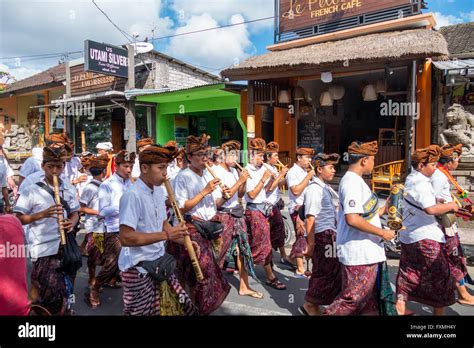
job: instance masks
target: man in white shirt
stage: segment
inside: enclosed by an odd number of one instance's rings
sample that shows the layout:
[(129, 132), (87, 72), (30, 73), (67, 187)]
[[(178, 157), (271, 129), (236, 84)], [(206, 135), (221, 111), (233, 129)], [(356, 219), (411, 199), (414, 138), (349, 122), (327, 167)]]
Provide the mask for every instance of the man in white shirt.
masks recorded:
[(320, 305), (328, 305), (332, 303), (340, 291), (342, 279), (341, 268), (336, 251), (337, 209), (334, 200), (339, 198), (328, 183), (332, 181), (336, 172), (335, 166), (341, 157), (337, 154), (329, 154), (319, 153), (312, 164), (316, 170), (316, 175), (305, 191), (304, 203), (305, 225), (308, 236), (308, 248), (305, 255), (312, 259), (312, 272), (305, 298), (305, 302), (299, 310), (306, 315), (320, 315)]
[(85, 214), (84, 227), (86, 231), (85, 242), (85, 247), (87, 254), (87, 262), (89, 274), (89, 294), (86, 294), (86, 300), (92, 308), (97, 308), (100, 304), (97, 297), (92, 296), (90, 290), (95, 283), (96, 273), (96, 266), (102, 266), (104, 261), (104, 228), (103, 219), (99, 214), (99, 198), (98, 194), (99, 188), (106, 175), (106, 170), (108, 163), (108, 155), (99, 155), (89, 159), (88, 163), (82, 163), (87, 168), (92, 176), (92, 180), (86, 185), (80, 197), (81, 213)]
[(89, 171), (90, 164), (90, 160), (95, 156), (90, 152), (86, 151), (82, 153), (80, 157), (81, 167), (79, 170), (79, 178), (76, 188), (78, 192), (78, 195), (80, 198), (86, 185), (92, 180), (92, 176)]
[(133, 165), (135, 158), (135, 153), (122, 150), (115, 155), (115, 173), (101, 184), (99, 188), (99, 215), (104, 217), (105, 230), (104, 241), (104, 263), (91, 290), (91, 297), (100, 302), (99, 295), (100, 286), (108, 286), (114, 288), (121, 287), (118, 281), (119, 275), (118, 260), (121, 248), (119, 233), (119, 205), (121, 197), (131, 185), (130, 178)]
[(78, 220), (79, 203), (74, 189), (68, 182), (60, 181), (59, 189), (63, 204), (57, 205), (54, 198), (53, 176), (55, 175), (59, 177), (64, 168), (66, 160), (70, 157), (70, 151), (65, 144), (54, 144), (44, 149), (42, 168), (45, 174), (44, 179), (40, 180), (35, 184), (28, 187), (20, 196), (14, 208), (15, 213), (23, 225), (30, 225), (26, 237), (28, 242), (29, 250), (33, 263), (33, 269), (31, 275), (31, 286), (30, 295), (32, 302), (43, 306), (53, 315), (59, 315), (70, 314), (71, 296), (73, 292), (73, 280), (76, 274), (67, 274), (60, 267), (63, 249), (60, 245), (60, 238), (58, 220), (58, 215), (63, 213), (63, 221), (61, 225), (66, 233), (71, 233)]
[(220, 268), (223, 269), (225, 263), (237, 264), (237, 269), (239, 270), (240, 280), (239, 295), (244, 296), (248, 296), (259, 299), (264, 298), (262, 294), (250, 288), (248, 281), (248, 274), (255, 278), (254, 265), (251, 249), (248, 240), (247, 227), (244, 215), (244, 210), (238, 199), (245, 195), (245, 183), (249, 176), (248, 172), (245, 170), (240, 173), (240, 176), (235, 168), (241, 147), (240, 142), (232, 140), (222, 144), (222, 159), (221, 163), (212, 167), (216, 175), (229, 190), (231, 198), (227, 200), (219, 200), (222, 196), (221, 190), (214, 190), (216, 197), (221, 204), (218, 204), (218, 216), (224, 227), (224, 229), (220, 237), (222, 241), (218, 260)]
[(279, 281), (273, 272), (272, 267), (272, 250), (270, 232), (270, 226), (268, 220), (272, 212), (272, 205), (267, 202), (266, 187), (269, 183), (272, 173), (266, 167), (263, 162), (266, 145), (265, 139), (255, 138), (250, 141), (249, 146), (250, 161), (246, 168), (250, 177), (247, 181), (245, 198), (247, 203), (245, 214), (249, 236), (249, 240), (255, 265), (263, 265), (266, 276), (266, 284), (278, 290), (286, 290), (286, 285)]
[(169, 142), (165, 143), (164, 147), (172, 146), (173, 147), (180, 148), (177, 156), (169, 165), (167, 170), (167, 174), (170, 181), (173, 186), (174, 184), (175, 179), (179, 172), (187, 167), (187, 163), (185, 159), (185, 152), (184, 148), (178, 146), (178, 144), (174, 141), (167, 141)]
[[(466, 288), (464, 279), (468, 273), (467, 269), (466, 260), (462, 249), (458, 232), (458, 227), (456, 221), (451, 221), (454, 223), (450, 226), (441, 226), (444, 233), (446, 241), (445, 245), (451, 272), (457, 280), (458, 302), (464, 305), (474, 305), (474, 296), (470, 295)], [(447, 202), (453, 202), (450, 189), (450, 182), (457, 183), (450, 172), (455, 170), (458, 166), (462, 152), (462, 144), (455, 145), (447, 144), (441, 147), (440, 158), (438, 162), (437, 168), (431, 178), (432, 183), (435, 194), (437, 200)], [(463, 192), (458, 192), (458, 194), (463, 194)]]
[(165, 205), (166, 198), (158, 187), (162, 185), (166, 177), (168, 164), (177, 154), (178, 150), (154, 145), (150, 145), (140, 153), (140, 176), (136, 182), (122, 197), (120, 201), (120, 237), (122, 244), (122, 248), (119, 258), (119, 264), (123, 286), (124, 315), (190, 315), (195, 314), (196, 309), (174, 274), (170, 274), (168, 279), (164, 280), (168, 285), (171, 291), (164, 296), (162, 284), (157, 282), (142, 266), (142, 262), (158, 260), (165, 255), (165, 241), (171, 241), (184, 245), (184, 235), (189, 235), (184, 221), (173, 228), (167, 220)]
[(187, 222), (187, 226), (191, 240), (198, 245), (197, 257), (204, 277), (204, 281), (197, 281), (188, 253), (183, 246), (170, 243), (172, 248), (178, 249), (173, 254), (177, 257), (179, 278), (191, 288), (191, 295), (200, 315), (207, 315), (213, 312), (222, 304), (230, 290), (230, 286), (224, 277), (214, 256), (212, 241), (199, 233), (194, 224), (200, 221), (216, 221), (217, 205), (212, 191), (219, 189), (220, 180), (211, 178), (205, 168), (210, 154), (208, 144), (208, 136), (204, 134), (200, 137), (192, 136), (187, 137), (185, 150), (189, 166), (178, 174), (175, 180), (174, 189), (177, 202)]
[(342, 282), (341, 291), (333, 302), (325, 309), (324, 314), (329, 315), (378, 315), (379, 313), (376, 283), (377, 274), (380, 264), (386, 261), (383, 240), (390, 240), (394, 238), (395, 232), (381, 227), (380, 216), (386, 212), (386, 207), (379, 209), (377, 196), (372, 192), (363, 179), (363, 175), (367, 175), (371, 173), (374, 166), (374, 159), (378, 149), (377, 141), (367, 142), (368, 143), (354, 142), (348, 147), (349, 159), (349, 168), (340, 183), (339, 188), (340, 206), (337, 221), (337, 255), (342, 265)]
[(306, 230), (305, 232), (304, 222), (298, 217), (298, 212), (304, 202), (304, 192), (310, 181), (315, 174), (314, 170), (310, 168), (311, 161), (314, 155), (314, 150), (310, 148), (296, 148), (296, 162), (288, 172), (286, 178), (289, 189), (289, 213), (294, 225), (296, 235), (296, 239), (292, 247), (290, 254), (290, 261), (297, 266), (295, 274), (299, 277), (309, 277), (309, 274), (305, 273), (303, 257), (307, 247), (305, 236)]
[(266, 166), (272, 173), (272, 177), (269, 183), (266, 187), (267, 202), (273, 205), (272, 213), (269, 219), (271, 240), (271, 245), (274, 250), (279, 250), (281, 258), (281, 262), (285, 263), (289, 262), (284, 245), (285, 241), (285, 227), (282, 215), (280, 210), (284, 208), (284, 203), (281, 197), (280, 189), (285, 184), (285, 177), (288, 171), (288, 167), (283, 167), (279, 173), (275, 166), (279, 163), (279, 144), (273, 141), (267, 144), (264, 160)]
[(140, 169), (139, 158), (141, 151), (142, 151), (149, 146), (153, 144), (154, 144), (154, 140), (151, 138), (143, 138), (137, 141), (137, 156), (136, 156), (132, 171), (132, 182), (136, 181), (136, 180), (140, 175)]
[(430, 179), (435, 171), (440, 152), (439, 146), (431, 145), (426, 148), (416, 150), (412, 155), (412, 170), (405, 182), (405, 198), (403, 208), (404, 225), (405, 229), (399, 232), (399, 238), (401, 242), (401, 253), (399, 269), (396, 285), (397, 289), (397, 310), (400, 315), (408, 314), (406, 310), (406, 301), (411, 300), (427, 305), (432, 306), (434, 315), (443, 315), (444, 307), (452, 305), (455, 301), (455, 279), (451, 273), (444, 245), (445, 237), (435, 217), (449, 212), (456, 211), (458, 207), (455, 202), (444, 203), (438, 202)]

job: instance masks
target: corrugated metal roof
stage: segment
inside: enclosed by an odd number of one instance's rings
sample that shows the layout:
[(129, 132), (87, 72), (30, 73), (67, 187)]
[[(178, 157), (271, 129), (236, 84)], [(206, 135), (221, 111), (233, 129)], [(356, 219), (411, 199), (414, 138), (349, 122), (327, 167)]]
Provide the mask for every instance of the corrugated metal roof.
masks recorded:
[(452, 70), (459, 69), (474, 68), (474, 59), (462, 59), (464, 60), (459, 59), (459, 60), (437, 61), (433, 61), (434, 66), (439, 69), (442, 70)]
[(222, 85), (226, 88), (231, 88), (233, 87), (237, 89), (241, 89), (246, 86), (232, 83), (220, 82), (215, 83), (205, 84), (177, 89), (171, 89), (167, 88), (157, 89), (136, 89), (125, 91), (125, 96), (127, 100), (131, 99), (138, 96), (148, 95), (153, 94), (170, 93), (175, 92), (190, 91), (194, 89), (197, 89), (205, 87), (210, 87), (215, 86)]

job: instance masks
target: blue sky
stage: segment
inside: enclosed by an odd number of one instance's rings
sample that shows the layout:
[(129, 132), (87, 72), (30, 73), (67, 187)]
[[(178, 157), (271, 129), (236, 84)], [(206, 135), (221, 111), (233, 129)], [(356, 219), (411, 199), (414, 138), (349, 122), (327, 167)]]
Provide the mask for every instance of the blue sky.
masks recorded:
[[(24, 57), (37, 54), (82, 51), (84, 39), (123, 45), (127, 40), (98, 10), (90, 0), (0, 0), (0, 70), (8, 71), (18, 80), (39, 72), (58, 63), (61, 55), (50, 57)], [(176, 34), (266, 17), (274, 15), (274, 0), (94, 0), (120, 28), (128, 33), (139, 32), (139, 40)], [(257, 54), (265, 53), (268, 45), (273, 43), (274, 21), (271, 19), (250, 24), (240, 25), (228, 28), (154, 41), (155, 49), (217, 74), (225, 67), (235, 64)], [(440, 26), (474, 21), (474, 0), (428, 0), (428, 9), (423, 12), (433, 12)], [(75, 53), (66, 57), (72, 59), (80, 57), (83, 53)], [(5, 59), (5, 57), (20, 57)]]

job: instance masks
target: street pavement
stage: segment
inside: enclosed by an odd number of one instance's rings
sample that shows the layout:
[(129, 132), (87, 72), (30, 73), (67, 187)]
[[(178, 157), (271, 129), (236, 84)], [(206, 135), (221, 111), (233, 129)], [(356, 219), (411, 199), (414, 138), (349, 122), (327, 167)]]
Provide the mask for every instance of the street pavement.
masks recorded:
[[(274, 272), (278, 279), (287, 286), (287, 290), (276, 290), (265, 285), (265, 274), (262, 266), (255, 269), (258, 280), (250, 279), (250, 285), (253, 289), (263, 293), (265, 298), (259, 299), (238, 295), (239, 280), (238, 275), (224, 274), (231, 286), (231, 290), (223, 305), (212, 314), (215, 315), (300, 315), (297, 308), (303, 304), (305, 293), (308, 287), (308, 280), (294, 277), (294, 271), (279, 262), (279, 253), (274, 251), (273, 254)], [(94, 310), (87, 306), (84, 300), (84, 293), (87, 288), (88, 273), (87, 268), (87, 259), (83, 257), (83, 266), (78, 272), (75, 284), (75, 302), (73, 307), (77, 315), (122, 315), (122, 289), (116, 289), (104, 288), (101, 298), (102, 305)], [(460, 222), (461, 228), (460, 237), (466, 252), (466, 256), (474, 255), (474, 227), (472, 223)], [(474, 307), (464, 306), (456, 304), (446, 309), (446, 315), (474, 315)], [(418, 315), (431, 315), (432, 311), (430, 307), (409, 301), (407, 308), (413, 310)], [(395, 291), (395, 283), (398, 270), (398, 260), (387, 260), (392, 287)], [(84, 233), (78, 233), (79, 245), (84, 237)], [(474, 286), (467, 285), (470, 293), (474, 295)], [(474, 276), (474, 267), (468, 267), (470, 274)], [(287, 209), (281, 212), (289, 220)], [(283, 200), (287, 203), (287, 196), (283, 195)], [(32, 267), (28, 262), (28, 272)], [(291, 250), (288, 244), (287, 253)], [(380, 204), (384, 204), (383, 198)]]
[[(249, 315), (253, 316), (268, 315), (299, 315), (298, 308), (303, 304), (305, 293), (308, 287), (308, 280), (295, 277), (293, 271), (286, 266), (280, 265), (278, 253), (274, 253), (274, 271), (278, 278), (287, 286), (287, 290), (277, 290), (264, 285), (265, 274), (262, 267), (257, 267), (256, 272), (258, 280), (250, 279), (250, 284), (253, 289), (264, 293), (264, 298), (260, 300), (238, 294), (239, 279), (237, 275), (224, 274), (231, 286), (231, 290), (223, 305), (212, 315)], [(82, 267), (78, 273), (75, 284), (75, 301), (73, 308), (77, 315), (122, 315), (122, 289), (105, 288), (101, 296), (102, 305), (93, 311), (84, 301), (84, 293), (87, 288), (87, 282), (88, 276), (86, 262), (84, 257)], [(456, 304), (446, 309), (446, 315), (474, 315), (474, 308), (460, 305)], [(409, 302), (407, 307), (420, 315), (431, 315), (432, 308), (413, 302)], [(388, 264), (390, 279), (394, 290), (398, 268), (398, 260), (389, 260)], [(468, 285), (469, 291), (474, 295), (474, 286)], [(474, 267), (468, 267), (470, 274), (474, 274)], [(80, 243), (84, 234), (79, 234), (78, 239)], [(474, 246), (467, 246), (472, 248), (474, 252)], [(32, 269), (30, 263), (28, 269)]]

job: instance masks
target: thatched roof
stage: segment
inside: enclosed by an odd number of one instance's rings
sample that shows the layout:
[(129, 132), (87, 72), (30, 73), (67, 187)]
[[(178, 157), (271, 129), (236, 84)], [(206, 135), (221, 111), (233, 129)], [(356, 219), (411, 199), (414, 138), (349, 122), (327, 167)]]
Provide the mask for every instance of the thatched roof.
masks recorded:
[(451, 57), (474, 57), (474, 21), (469, 23), (464, 23), (455, 25), (447, 26), (440, 28), (440, 32), (445, 38), (448, 44), (449, 53)]
[(285, 71), (306, 68), (335, 65), (342, 66), (342, 63), (348, 60), (351, 64), (412, 59), (427, 57), (448, 56), (447, 43), (443, 36), (436, 31), (424, 29), (409, 30), (379, 33), (367, 35), (336, 41), (317, 44), (280, 51), (276, 51), (252, 57), (237, 66), (222, 70), (221, 75), (234, 80), (244, 79), (245, 75), (255, 74), (270, 69), (274, 71)]

